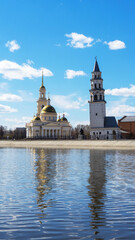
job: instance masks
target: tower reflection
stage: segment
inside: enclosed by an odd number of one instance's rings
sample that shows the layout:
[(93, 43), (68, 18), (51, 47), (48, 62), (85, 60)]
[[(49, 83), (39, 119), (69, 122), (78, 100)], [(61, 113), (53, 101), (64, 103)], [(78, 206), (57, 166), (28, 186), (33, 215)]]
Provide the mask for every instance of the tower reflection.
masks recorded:
[(91, 225), (94, 230), (95, 228), (95, 234), (98, 233), (99, 229), (99, 226), (103, 226), (105, 224), (105, 220), (104, 203), (106, 194), (105, 193), (106, 171), (105, 173), (105, 160), (106, 152), (102, 150), (90, 150), (90, 176), (88, 180), (89, 183), (88, 190), (89, 188), (88, 193), (90, 197), (91, 201), (89, 205), (90, 210), (91, 214)]

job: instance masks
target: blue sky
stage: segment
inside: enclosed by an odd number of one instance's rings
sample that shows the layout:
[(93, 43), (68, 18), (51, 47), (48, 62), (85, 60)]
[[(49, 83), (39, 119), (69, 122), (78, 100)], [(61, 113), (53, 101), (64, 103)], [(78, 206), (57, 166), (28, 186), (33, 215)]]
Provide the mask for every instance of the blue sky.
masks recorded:
[(135, 1), (119, 0), (67, 0), (10, 0), (0, 1), (0, 69), (0, 124), (12, 128), (19, 126), (23, 126), (33, 118), (37, 108), (36, 101), (39, 95), (39, 88), (41, 84), (41, 79), (42, 69), (44, 69), (44, 82), (48, 96), (48, 91), (51, 99), (51, 103), (55, 108), (57, 112), (61, 114), (65, 112), (69, 121), (72, 125), (89, 123), (89, 107), (88, 105), (91, 73), (93, 68), (96, 55), (104, 82), (104, 88), (106, 89), (107, 111), (107, 115), (113, 115), (118, 119), (124, 115), (135, 115), (135, 79), (134, 75), (135, 63), (135, 50), (134, 46), (135, 40), (135, 16), (134, 12), (135, 6)]

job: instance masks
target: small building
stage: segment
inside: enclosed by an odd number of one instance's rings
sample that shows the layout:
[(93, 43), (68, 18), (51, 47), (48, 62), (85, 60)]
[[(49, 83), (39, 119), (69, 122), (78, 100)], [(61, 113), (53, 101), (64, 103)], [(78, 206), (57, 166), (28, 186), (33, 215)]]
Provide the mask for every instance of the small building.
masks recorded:
[(14, 132), (14, 135), (15, 139), (22, 139), (26, 138), (26, 128), (24, 127), (17, 127)]
[(98, 65), (97, 59), (96, 58), (94, 68), (92, 74), (91, 84), (90, 95), (89, 107), (90, 111), (90, 135), (91, 139), (116, 139), (120, 138), (120, 133), (119, 128), (117, 124), (116, 120), (114, 116), (108, 117), (110, 116), (106, 116), (106, 106), (105, 93), (104, 95), (105, 90), (103, 87), (103, 80), (101, 74), (101, 72)]
[(64, 114), (62, 118), (59, 117), (57, 120), (57, 113), (54, 107), (52, 105), (51, 107), (50, 98), (47, 99), (46, 96), (46, 89), (43, 82), (43, 72), (42, 74), (42, 84), (39, 90), (39, 98), (37, 101), (37, 112), (36, 116), (34, 116), (30, 123), (27, 123), (26, 126), (26, 137), (29, 138), (43, 138), (47, 139), (64, 138), (70, 138), (71, 136), (71, 130), (72, 128), (70, 124)]
[(135, 116), (126, 116), (122, 117), (119, 121), (118, 119), (118, 125), (120, 128), (121, 134), (123, 138), (135, 138)]

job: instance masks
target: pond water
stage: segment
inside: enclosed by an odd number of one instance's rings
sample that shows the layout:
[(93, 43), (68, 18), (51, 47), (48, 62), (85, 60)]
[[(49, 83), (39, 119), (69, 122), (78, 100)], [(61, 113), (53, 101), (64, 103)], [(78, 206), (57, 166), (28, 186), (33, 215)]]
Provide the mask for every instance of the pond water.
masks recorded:
[(43, 239), (55, 239), (59, 240), (72, 239), (108, 239), (135, 239), (135, 151), (76, 150), (37, 149), (26, 149), (0, 148), (0, 239), (21, 239), (25, 240), (30, 239), (38, 240)]

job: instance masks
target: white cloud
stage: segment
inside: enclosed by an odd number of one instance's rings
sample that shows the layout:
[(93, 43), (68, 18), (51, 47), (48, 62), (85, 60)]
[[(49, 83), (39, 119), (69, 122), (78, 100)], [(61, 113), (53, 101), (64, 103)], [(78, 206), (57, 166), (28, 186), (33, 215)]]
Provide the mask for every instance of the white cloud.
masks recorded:
[(80, 71), (68, 70), (66, 70), (65, 74), (65, 78), (70, 79), (71, 79), (77, 76), (84, 76), (87, 74), (83, 71), (78, 70)]
[(124, 115), (128, 116), (132, 114), (134, 114), (135, 116), (135, 107), (128, 105), (124, 104), (126, 105), (119, 105), (109, 108), (107, 108), (107, 115), (111, 116), (120, 117), (124, 116)]
[(92, 43), (94, 39), (90, 37), (86, 37), (85, 35), (76, 33), (75, 32), (71, 32), (73, 33), (67, 34), (64, 35), (68, 38), (67, 42), (68, 41), (67, 45), (74, 48), (81, 48), (92, 47)]
[(20, 119), (16, 118), (14, 118), (10, 119), (12, 118), (6, 118), (5, 121), (10, 122), (16, 123), (19, 124), (24, 124), (29, 123), (32, 119), (32, 117), (27, 117), (25, 116)]
[(86, 121), (88, 120), (84, 121), (71, 122), (72, 126), (75, 127), (78, 125), (90, 125), (90, 121)]
[(16, 40), (11, 40), (13, 41), (9, 41), (5, 44), (6, 48), (7, 46), (10, 52), (14, 52), (16, 50), (20, 49), (20, 47)]
[(23, 101), (22, 97), (21, 97), (17, 95), (8, 93), (9, 94), (1, 94), (0, 97), (0, 101), (5, 101), (14, 102), (18, 102)]
[(23, 101), (32, 102), (36, 102), (36, 97), (32, 94), (34, 93), (30, 92), (24, 90), (20, 90), (18, 91), (23, 100)]
[(56, 114), (58, 114), (58, 116), (63, 117), (63, 113), (66, 117), (70, 116), (70, 114), (66, 112), (61, 112)]
[(74, 94), (72, 94), (67, 96), (61, 95), (53, 95), (52, 98), (52, 105), (56, 106), (57, 107), (63, 109), (61, 110), (68, 109), (80, 109), (86, 105), (88, 101), (86, 100), (84, 100), (80, 97), (78, 97)]
[(59, 43), (54, 45), (57, 47), (61, 47), (61, 44)]
[(29, 65), (25, 63), (24, 63), (21, 65), (18, 64), (18, 63), (6, 60), (2, 60), (1, 62), (0, 60), (0, 73), (4, 76), (2, 77), (9, 80), (16, 79), (23, 80), (25, 78), (29, 78), (31, 79), (36, 77), (40, 77), (42, 74), (42, 69), (44, 73), (44, 76), (53, 76), (53, 74), (49, 69), (43, 68), (38, 69), (34, 68)]
[(15, 129), (17, 127), (25, 127), (26, 123), (29, 123), (32, 119), (32, 117), (28, 117), (24, 116), (24, 117), (17, 119), (19, 118), (6, 118), (5, 120), (6, 124), (7, 124), (13, 129)]
[(110, 50), (117, 50), (126, 48), (126, 46), (124, 42), (119, 40), (113, 40), (115, 41), (106, 42), (105, 40), (104, 44), (108, 45)]
[(9, 113), (18, 112), (18, 110), (10, 107), (11, 106), (8, 106), (0, 104), (0, 113)]
[(0, 82), (0, 89), (2, 90), (6, 90), (8, 85), (6, 82), (2, 82), (1, 84)]
[(109, 89), (105, 90), (105, 94), (107, 95), (120, 96), (128, 97), (131, 96), (135, 97), (135, 85), (130, 84), (130, 87), (128, 88), (121, 88), (117, 89), (119, 88)]
[(27, 60), (27, 64), (29, 65), (33, 65), (34, 63), (32, 60), (28, 59)]

